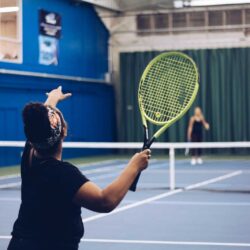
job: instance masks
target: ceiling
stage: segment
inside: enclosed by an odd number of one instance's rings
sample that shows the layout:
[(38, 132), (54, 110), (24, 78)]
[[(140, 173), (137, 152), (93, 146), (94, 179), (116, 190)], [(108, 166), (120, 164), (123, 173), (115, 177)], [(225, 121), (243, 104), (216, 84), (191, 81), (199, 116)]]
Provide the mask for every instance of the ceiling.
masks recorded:
[(134, 0), (116, 0), (117, 3), (121, 9), (121, 10), (125, 11), (132, 10), (146, 10), (150, 9), (150, 10), (154, 9), (165, 8), (173, 8), (174, 6), (174, 0)]
[(74, 0), (76, 1), (80, 1), (89, 3), (93, 4), (97, 6), (103, 7), (110, 10), (123, 12), (130, 11), (136, 11), (153, 10), (157, 11), (158, 10), (176, 8), (188, 7), (197, 6), (223, 5), (232, 4), (239, 4), (250, 3), (250, 0)]
[(122, 11), (120, 12), (129, 11), (148, 10), (152, 10), (166, 8), (173, 8), (174, 6), (174, 0), (79, 0), (81, 1), (93, 4), (97, 6), (104, 7), (104, 8), (116, 11)]

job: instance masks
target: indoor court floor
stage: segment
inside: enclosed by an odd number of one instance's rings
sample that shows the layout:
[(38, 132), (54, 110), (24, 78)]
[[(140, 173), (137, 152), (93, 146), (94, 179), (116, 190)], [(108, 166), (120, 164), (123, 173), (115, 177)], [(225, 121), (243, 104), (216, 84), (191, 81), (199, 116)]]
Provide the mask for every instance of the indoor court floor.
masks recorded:
[[(234, 249), (250, 249), (250, 236), (249, 232), (250, 222), (250, 161), (246, 159), (234, 161), (230, 160), (212, 160), (206, 159), (203, 165), (191, 166), (188, 160), (176, 160), (176, 189), (172, 191), (168, 189), (168, 162), (164, 160), (151, 160), (150, 165), (142, 176), (136, 193), (129, 192), (118, 208), (109, 214), (97, 214), (82, 208), (82, 216), (85, 227), (85, 235), (78, 249), (99, 250), (103, 249), (114, 250), (140, 249), (147, 250), (159, 250), (164, 249), (179, 250), (183, 249), (190, 250), (206, 250), (215, 249), (219, 250)], [(13, 223), (17, 216), (20, 203), (20, 176), (6, 176), (0, 178), (0, 249), (6, 249), (8, 244)], [(127, 160), (114, 160), (79, 166), (85, 175), (102, 187), (111, 182), (118, 174), (126, 164)]]

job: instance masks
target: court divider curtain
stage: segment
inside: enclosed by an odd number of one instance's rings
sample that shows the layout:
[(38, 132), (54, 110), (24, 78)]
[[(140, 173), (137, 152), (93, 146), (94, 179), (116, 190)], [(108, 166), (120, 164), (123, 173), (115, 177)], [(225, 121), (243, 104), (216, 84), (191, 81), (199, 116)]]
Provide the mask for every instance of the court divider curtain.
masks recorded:
[[(202, 108), (206, 120), (210, 123), (211, 128), (208, 132), (204, 131), (204, 141), (250, 141), (250, 52), (250, 48), (232, 48), (230, 49), (218, 49), (192, 50), (182, 51), (194, 59), (198, 66), (200, 77), (200, 87), (197, 98), (189, 112), (180, 120), (170, 127), (164, 135), (160, 139), (160, 141), (171, 142), (182, 142), (186, 141), (187, 128), (189, 119), (193, 113), (194, 107), (199, 106)], [(140, 114), (137, 102), (137, 92), (139, 81), (143, 71), (150, 60), (161, 52), (152, 51), (154, 52), (146, 52), (120, 53), (120, 87), (119, 92), (121, 106), (118, 107), (119, 113), (118, 136), (120, 141), (142, 141), (142, 126)], [(150, 126), (150, 134), (157, 128)]]

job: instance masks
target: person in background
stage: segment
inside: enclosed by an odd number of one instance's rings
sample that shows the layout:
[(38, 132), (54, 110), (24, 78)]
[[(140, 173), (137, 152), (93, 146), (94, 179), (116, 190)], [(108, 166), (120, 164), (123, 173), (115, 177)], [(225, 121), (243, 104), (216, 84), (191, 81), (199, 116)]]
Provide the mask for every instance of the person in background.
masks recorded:
[(151, 154), (149, 149), (143, 151), (134, 155), (122, 172), (117, 178), (106, 187), (102, 189), (85, 177), (77, 167), (68, 162), (62, 160), (62, 143), (67, 134), (67, 124), (62, 114), (56, 107), (59, 102), (71, 96), (71, 93), (63, 94), (61, 86), (48, 93), (48, 97), (45, 103), (30, 103), (25, 106), (23, 112), (23, 116), (24, 130), (27, 140), (22, 157), (21, 164), (21, 177), (22, 181), (21, 192), (21, 203), (17, 220), (15, 221), (12, 233), (12, 237), (7, 250), (77, 250), (80, 240), (84, 233), (84, 229), (81, 214), (81, 207), (100, 213), (108, 213), (117, 207), (126, 194), (137, 175), (147, 167)]
[[(207, 130), (209, 130), (210, 126), (208, 122), (205, 119), (202, 113), (202, 111), (200, 107), (196, 107), (194, 111), (194, 115), (190, 118), (189, 123), (187, 135), (188, 141), (195, 142), (202, 142), (202, 131), (203, 127)], [(195, 148), (191, 150), (192, 157), (191, 162), (192, 165), (198, 164), (202, 164), (203, 162), (201, 156), (202, 152), (201, 148)]]

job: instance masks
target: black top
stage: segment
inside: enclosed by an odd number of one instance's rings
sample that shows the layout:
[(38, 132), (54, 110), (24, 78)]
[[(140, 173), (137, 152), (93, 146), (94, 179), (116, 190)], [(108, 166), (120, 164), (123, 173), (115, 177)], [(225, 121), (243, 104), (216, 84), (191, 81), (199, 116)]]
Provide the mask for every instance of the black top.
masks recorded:
[(202, 135), (202, 128), (203, 126), (202, 121), (195, 121), (193, 125), (192, 135), (195, 135), (201, 137)]
[(21, 176), (22, 180), (21, 195), (22, 200), (18, 216), (13, 229), (12, 234), (14, 237), (38, 240), (45, 240), (53, 242), (61, 241), (78, 243), (83, 235), (84, 233), (84, 229), (81, 217), (81, 207), (74, 204), (72, 200), (77, 190), (89, 180), (80, 172), (78, 168), (67, 162), (60, 161), (53, 158), (43, 159), (39, 159), (33, 155), (31, 162), (31, 167), (29, 163), (29, 156), (32, 147), (27, 142), (26, 144), (21, 163)]

